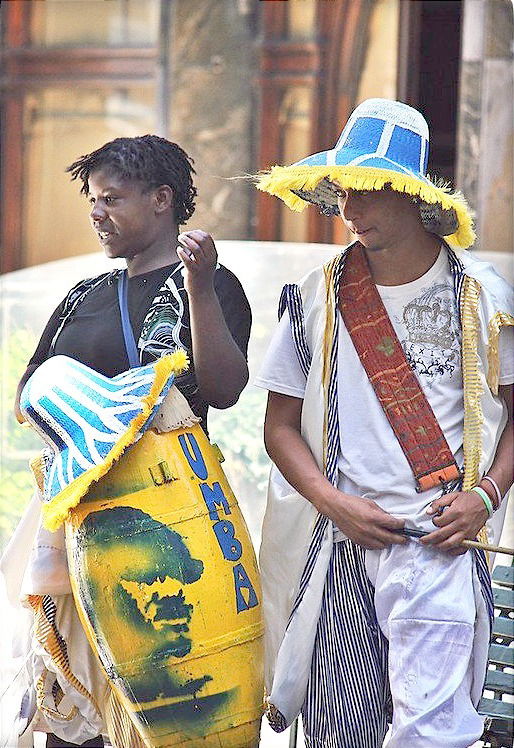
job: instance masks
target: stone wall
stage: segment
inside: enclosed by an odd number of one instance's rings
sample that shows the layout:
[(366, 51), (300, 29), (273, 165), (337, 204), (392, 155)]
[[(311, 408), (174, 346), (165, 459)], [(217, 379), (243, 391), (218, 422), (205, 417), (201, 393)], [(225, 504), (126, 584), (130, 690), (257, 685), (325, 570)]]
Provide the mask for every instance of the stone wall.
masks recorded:
[(514, 241), (514, 86), (513, 44), (514, 35), (513, 6), (511, 0), (465, 0), (463, 29), (457, 176), (457, 182), (476, 212), (479, 241), (475, 248), (513, 253)]
[(196, 179), (199, 195), (195, 214), (188, 224), (188, 228), (204, 228), (216, 238), (251, 238), (251, 193), (254, 188), (245, 180), (230, 180), (226, 178), (248, 173), (255, 168), (253, 156), (255, 107), (253, 81), (255, 58), (253, 19), (248, 4), (231, 0), (176, 0), (171, 41), (169, 137), (179, 143), (195, 159)]

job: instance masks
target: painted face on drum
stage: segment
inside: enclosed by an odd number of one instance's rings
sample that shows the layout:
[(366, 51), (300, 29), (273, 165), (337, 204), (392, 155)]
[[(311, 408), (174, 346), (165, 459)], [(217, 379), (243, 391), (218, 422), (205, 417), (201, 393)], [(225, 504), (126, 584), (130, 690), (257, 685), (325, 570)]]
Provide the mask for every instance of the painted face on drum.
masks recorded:
[[(171, 657), (182, 658), (191, 651), (190, 624), (195, 606), (186, 599), (190, 586), (199, 580), (203, 572), (203, 562), (192, 557), (181, 535), (140, 510), (130, 507), (117, 507), (100, 512), (94, 512), (87, 516), (81, 529), (85, 537), (83, 543), (88, 547), (86, 575), (91, 600), (89, 614), (100, 631), (112, 627), (111, 618), (115, 615), (120, 630), (133, 628), (135, 637), (143, 637), (156, 661)], [(167, 691), (174, 691), (178, 684), (169, 682)], [(104, 637), (107, 641), (110, 637), (105, 632)]]
[(177, 668), (179, 659), (189, 654), (193, 643), (190, 625), (194, 620), (198, 597), (195, 588), (204, 571), (203, 561), (192, 557), (185, 540), (179, 533), (137, 508), (119, 506), (89, 513), (81, 526), (78, 542), (84, 552), (78, 582), (82, 603), (93, 626), (98, 652), (104, 664), (115, 673), (121, 673), (116, 682), (128, 700), (137, 706), (134, 714), (146, 731), (149, 725), (158, 724), (163, 729), (163, 703), (167, 722), (174, 725), (182, 724), (199, 729), (200, 723), (214, 719), (230, 698), (232, 692), (206, 693), (204, 686), (214, 678), (211, 674), (202, 672), (203, 662), (186, 679)]

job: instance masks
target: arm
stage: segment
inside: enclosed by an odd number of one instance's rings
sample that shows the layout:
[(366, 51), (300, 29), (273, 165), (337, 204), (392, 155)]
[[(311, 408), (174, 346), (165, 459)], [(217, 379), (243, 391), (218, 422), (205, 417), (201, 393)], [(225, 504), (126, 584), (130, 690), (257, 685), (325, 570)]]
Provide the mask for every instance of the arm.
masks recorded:
[(246, 360), (231, 334), (227, 326), (220, 303), (214, 288), (214, 276), (217, 259), (217, 252), (212, 238), (203, 231), (197, 230), (179, 235), (179, 240), (187, 249), (177, 247), (177, 252), (186, 269), (185, 278), (185, 287), (189, 297), (191, 330), (194, 366), (200, 394), (209, 405), (219, 408), (227, 408), (235, 403), (248, 380), (248, 369)]
[(404, 524), (403, 520), (392, 517), (371, 500), (345, 494), (333, 486), (320, 471), (308, 446), (302, 437), (300, 428), (303, 400), (270, 391), (265, 421), (265, 443), (268, 454), (285, 478), (298, 492), (312, 503), (319, 512), (327, 516), (354, 542), (368, 549), (381, 549), (393, 543), (403, 544), (407, 539), (392, 531), (402, 529)]
[[(428, 513), (436, 515), (432, 522), (438, 528), (420, 541), (455, 555), (465, 553), (467, 549), (459, 545), (463, 539), (474, 539), (488, 518), (488, 513), (480, 496), (475, 492), (458, 492), (442, 496), (431, 504)], [(504, 497), (514, 481), (514, 441), (513, 408), (514, 385), (504, 385), (499, 387), (499, 397), (505, 402), (508, 413), (508, 419), (499, 441), (495, 456), (488, 473), (497, 483)], [(490, 495), (491, 489), (486, 480), (478, 484)], [(444, 508), (444, 512), (440, 516), (436, 513)]]

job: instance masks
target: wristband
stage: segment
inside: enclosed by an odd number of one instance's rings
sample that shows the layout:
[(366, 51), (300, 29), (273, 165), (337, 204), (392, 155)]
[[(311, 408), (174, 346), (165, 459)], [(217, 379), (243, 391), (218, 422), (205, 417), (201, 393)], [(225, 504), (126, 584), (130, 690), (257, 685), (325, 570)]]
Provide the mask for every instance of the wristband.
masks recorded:
[(500, 490), (498, 485), (494, 479), (487, 475), (483, 475), (482, 480), (488, 481), (492, 486), (494, 490), (496, 496), (497, 504), (496, 509), (499, 508), (503, 498)]
[(478, 494), (482, 499), (487, 510), (489, 519), (492, 516), (494, 511), (491, 500), (485, 490), (478, 486), (476, 486), (469, 490)]

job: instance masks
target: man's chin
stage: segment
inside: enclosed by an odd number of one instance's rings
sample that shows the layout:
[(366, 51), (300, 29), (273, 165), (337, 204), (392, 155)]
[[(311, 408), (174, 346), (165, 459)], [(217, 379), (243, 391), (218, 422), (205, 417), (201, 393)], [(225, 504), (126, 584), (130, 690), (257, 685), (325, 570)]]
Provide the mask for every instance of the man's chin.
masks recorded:
[(128, 259), (126, 254), (123, 250), (110, 245), (101, 245), (107, 258), (112, 259), (119, 259), (121, 258)]

